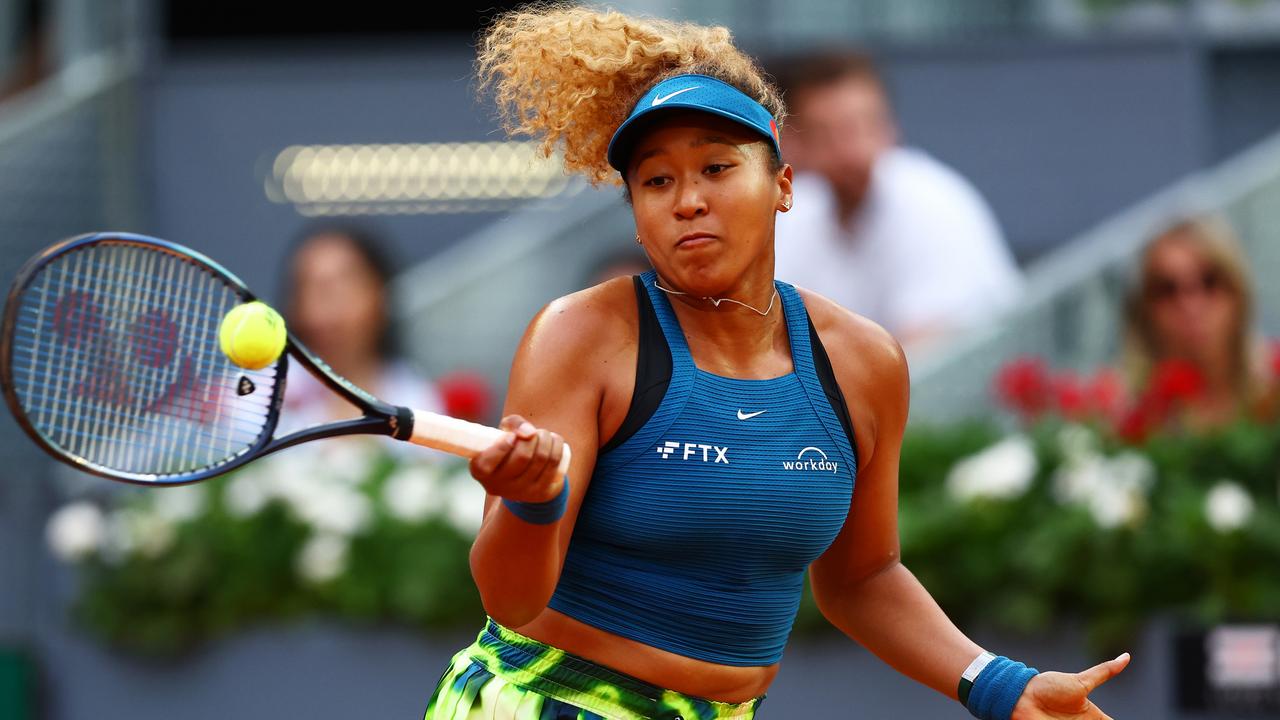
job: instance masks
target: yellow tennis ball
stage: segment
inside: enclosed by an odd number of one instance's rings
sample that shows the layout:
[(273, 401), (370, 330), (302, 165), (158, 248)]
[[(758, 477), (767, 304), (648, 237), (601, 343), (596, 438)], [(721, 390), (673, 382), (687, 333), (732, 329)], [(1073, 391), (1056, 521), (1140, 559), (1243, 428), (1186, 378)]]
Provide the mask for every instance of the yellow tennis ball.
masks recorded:
[(273, 363), (284, 350), (287, 334), (284, 320), (276, 311), (260, 300), (238, 305), (226, 314), (220, 326), (219, 338), (222, 351), (232, 362), (241, 367), (253, 370), (259, 370)]

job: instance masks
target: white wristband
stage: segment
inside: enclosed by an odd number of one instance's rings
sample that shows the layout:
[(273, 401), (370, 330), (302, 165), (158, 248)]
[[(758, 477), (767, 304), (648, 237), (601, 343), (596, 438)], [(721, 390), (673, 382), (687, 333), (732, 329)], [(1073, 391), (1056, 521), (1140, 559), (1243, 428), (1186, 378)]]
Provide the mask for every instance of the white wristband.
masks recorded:
[(963, 673), (959, 683), (958, 696), (959, 701), (967, 706), (968, 697), (974, 682), (985, 668), (997, 657), (989, 651), (982, 651), (968, 666)]
[(992, 653), (988, 651), (984, 651), (973, 660), (962, 674), (962, 679), (968, 680), (971, 684), (975, 680), (981, 672), (996, 656)]

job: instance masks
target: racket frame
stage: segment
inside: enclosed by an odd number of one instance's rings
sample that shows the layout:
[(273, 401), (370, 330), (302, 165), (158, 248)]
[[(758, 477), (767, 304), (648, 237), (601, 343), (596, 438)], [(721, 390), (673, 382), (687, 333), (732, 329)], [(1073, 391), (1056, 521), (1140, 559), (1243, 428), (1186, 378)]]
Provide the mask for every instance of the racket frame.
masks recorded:
[[(220, 279), (247, 303), (258, 299), (240, 279), (221, 265), (201, 253), (165, 240), (133, 233), (117, 232), (96, 232), (73, 237), (51, 246), (26, 262), (19, 272), (7, 296), (0, 336), (0, 387), (13, 416), (28, 436), (50, 455), (82, 471), (110, 479), (146, 486), (181, 485), (197, 482), (231, 471), (261, 457), (310, 440), (360, 434), (387, 435), (406, 442), (412, 437), (414, 413), (411, 409), (385, 403), (343, 378), (307, 349), (292, 333), (288, 333), (285, 351), (275, 362), (276, 378), (265, 424), (255, 444), (219, 463), (187, 473), (166, 475), (127, 472), (106, 467), (70, 453), (51, 442), (30, 420), (19, 399), (13, 382), (12, 365), (14, 330), (20, 308), (19, 298), (42, 269), (64, 254), (96, 245), (111, 244), (133, 245), (167, 253), (200, 266)], [(361, 412), (363, 416), (304, 428), (282, 437), (274, 437), (286, 390), (289, 355), (317, 379)]]

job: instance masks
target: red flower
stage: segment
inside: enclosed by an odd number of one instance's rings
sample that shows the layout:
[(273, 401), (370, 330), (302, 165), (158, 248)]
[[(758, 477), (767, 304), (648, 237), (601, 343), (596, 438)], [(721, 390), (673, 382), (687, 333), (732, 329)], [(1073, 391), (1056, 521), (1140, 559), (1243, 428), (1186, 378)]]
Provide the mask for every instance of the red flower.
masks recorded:
[(1192, 399), (1203, 393), (1205, 382), (1203, 376), (1195, 365), (1185, 360), (1166, 360), (1157, 365), (1147, 389), (1147, 394), (1153, 395), (1158, 402), (1170, 403)]
[(1274, 377), (1280, 378), (1280, 340), (1273, 340), (1270, 344), (1270, 369)]
[(1116, 433), (1123, 440), (1132, 444), (1139, 444), (1145, 440), (1153, 428), (1153, 417), (1148, 407), (1140, 404), (1129, 409), (1121, 418), (1116, 427)]
[(492, 391), (486, 378), (477, 371), (453, 371), (437, 379), (437, 385), (443, 401), (445, 414), (450, 416), (475, 422), (480, 422), (486, 419), (491, 405)]
[(1002, 404), (1018, 413), (1026, 420), (1035, 419), (1049, 409), (1052, 398), (1051, 380), (1045, 362), (1040, 357), (1024, 356), (1010, 361), (997, 372), (994, 384), (997, 396)]
[(1074, 372), (1067, 371), (1059, 374), (1052, 380), (1052, 387), (1056, 410), (1062, 417), (1072, 420), (1081, 420), (1092, 414), (1093, 409), (1088, 392), (1078, 376)]
[(1114, 419), (1119, 417), (1123, 414), (1126, 400), (1126, 395), (1124, 382), (1120, 372), (1113, 368), (1105, 367), (1098, 370), (1088, 382), (1085, 390), (1092, 413), (1103, 418)]
[(1153, 431), (1169, 422), (1179, 408), (1200, 395), (1204, 391), (1205, 381), (1199, 369), (1189, 362), (1182, 360), (1166, 360), (1156, 366), (1146, 387), (1136, 403), (1121, 420), (1117, 427), (1117, 433), (1124, 439), (1131, 442), (1141, 442)]

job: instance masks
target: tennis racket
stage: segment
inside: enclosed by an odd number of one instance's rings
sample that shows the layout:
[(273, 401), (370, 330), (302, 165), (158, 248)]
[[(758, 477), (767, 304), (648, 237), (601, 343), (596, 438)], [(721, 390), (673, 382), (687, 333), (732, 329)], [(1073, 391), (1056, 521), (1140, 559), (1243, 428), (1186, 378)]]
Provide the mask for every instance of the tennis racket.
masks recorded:
[[(114, 480), (149, 485), (186, 484), (222, 474), (268, 454), (307, 441), (353, 434), (385, 435), (469, 458), (501, 439), (505, 431), (430, 412), (388, 404), (348, 382), (289, 335), (285, 354), (262, 370), (247, 370), (232, 363), (220, 350), (218, 335), (221, 320), (234, 306), (257, 299), (238, 278), (202, 254), (165, 240), (125, 233), (95, 233), (64, 240), (31, 259), (20, 272), (8, 296), (0, 336), (0, 384), (9, 409), (30, 437), (52, 456), (79, 469)], [(274, 433), (283, 403), (290, 357), (358, 410), (360, 417), (314, 426), (277, 438)], [(559, 471), (567, 472), (570, 456), (566, 444)]]

